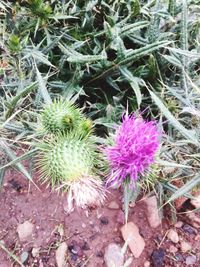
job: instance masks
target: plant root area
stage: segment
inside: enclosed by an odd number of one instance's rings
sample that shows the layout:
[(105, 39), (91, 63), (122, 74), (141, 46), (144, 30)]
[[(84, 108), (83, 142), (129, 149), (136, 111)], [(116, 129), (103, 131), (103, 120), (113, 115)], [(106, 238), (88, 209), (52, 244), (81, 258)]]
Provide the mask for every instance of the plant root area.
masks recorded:
[[(105, 206), (98, 208), (85, 210), (77, 209), (68, 215), (66, 208), (67, 206), (66, 195), (55, 192), (51, 192), (51, 189), (41, 185), (35, 180), (40, 190), (14, 170), (8, 169), (6, 175), (0, 194), (1, 211), (0, 216), (0, 267), (22, 266), (39, 267), (44, 267), (59, 266), (56, 258), (57, 250), (63, 242), (67, 245), (64, 253), (65, 267), (104, 267), (108, 266), (104, 258), (106, 249), (109, 244), (113, 243), (120, 247), (124, 247), (124, 241), (122, 236), (121, 229), (124, 223), (124, 214), (122, 208), (122, 193), (117, 190), (109, 190)], [(128, 266), (133, 267), (154, 266), (159, 267), (176, 266), (200, 266), (200, 236), (198, 226), (191, 223), (185, 215), (178, 219), (178, 223), (172, 223), (172, 221), (166, 213), (160, 226), (155, 229), (151, 227), (148, 222), (146, 205), (143, 201), (139, 201), (129, 209), (129, 222), (133, 222), (138, 226), (140, 235), (142, 236), (145, 242), (145, 247), (139, 258), (134, 258), (129, 248), (125, 248), (124, 263), (127, 259), (132, 258), (131, 262)], [(174, 240), (169, 234), (170, 229), (177, 233), (178, 240)], [(24, 222), (28, 222), (31, 229), (23, 229), (20, 225), (24, 226)], [(183, 242), (187, 243), (189, 247), (183, 248)]]

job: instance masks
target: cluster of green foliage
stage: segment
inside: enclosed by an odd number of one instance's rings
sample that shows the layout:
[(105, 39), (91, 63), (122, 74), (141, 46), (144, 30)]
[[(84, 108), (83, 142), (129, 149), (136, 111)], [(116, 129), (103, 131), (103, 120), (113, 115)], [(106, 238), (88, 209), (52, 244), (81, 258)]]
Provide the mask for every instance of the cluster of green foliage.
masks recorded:
[[(31, 140), (35, 139), (37, 124), (37, 111), (57, 97), (67, 98), (72, 97), (89, 115), (93, 119), (99, 133), (103, 138), (106, 132), (112, 132), (115, 124), (119, 122), (122, 114), (128, 108), (131, 113), (138, 109), (142, 110), (145, 117), (158, 119), (165, 132), (156, 173), (161, 179), (149, 178), (147, 186), (154, 184), (161, 196), (164, 189), (171, 193), (166, 195), (168, 200), (172, 201), (181, 195), (187, 194), (199, 183), (200, 179), (198, 172), (200, 155), (199, 127), (200, 117), (199, 107), (200, 91), (199, 87), (200, 45), (200, 0), (120, 0), (94, 0), (90, 1), (72, 0), (68, 1), (62, 0), (30, 0), (10, 2), (5, 0), (0, 2), (0, 22), (1, 26), (0, 39), (1, 56), (0, 61), (0, 104), (1, 149), (6, 157), (12, 161), (5, 165), (2, 159), (0, 176), (3, 177), (5, 168), (12, 165), (21, 170), (30, 179), (30, 174), (19, 161), (34, 154), (33, 150), (20, 157), (15, 156), (13, 150), (17, 147), (31, 147)], [(186, 184), (178, 190), (173, 182), (180, 178)]]

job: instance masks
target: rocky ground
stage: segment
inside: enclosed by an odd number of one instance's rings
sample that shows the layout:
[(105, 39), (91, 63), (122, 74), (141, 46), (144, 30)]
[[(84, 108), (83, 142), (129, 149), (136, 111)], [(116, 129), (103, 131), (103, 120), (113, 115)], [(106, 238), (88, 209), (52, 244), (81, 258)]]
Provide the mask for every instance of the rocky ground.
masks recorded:
[(200, 266), (200, 218), (197, 213), (193, 213), (185, 207), (185, 209), (178, 217), (178, 221), (173, 223), (169, 212), (165, 211), (162, 222), (161, 222), (155, 196), (142, 199), (130, 207), (129, 218), (128, 224), (125, 225), (123, 212), (121, 203), (122, 193), (116, 190), (110, 191), (105, 206), (97, 209), (89, 210), (77, 210), (70, 214), (66, 213), (66, 197), (51, 192), (50, 190), (40, 186), (40, 192), (33, 184), (29, 184), (21, 175), (12, 170), (7, 171), (5, 182), (0, 194), (1, 211), (0, 216), (0, 267), (20, 266), (41, 267), (48, 267), (52, 266), (65, 267), (81, 267), (85, 266), (90, 267), (123, 267), (127, 266), (134, 267), (145, 267), (152, 266), (156, 267), (181, 266)]

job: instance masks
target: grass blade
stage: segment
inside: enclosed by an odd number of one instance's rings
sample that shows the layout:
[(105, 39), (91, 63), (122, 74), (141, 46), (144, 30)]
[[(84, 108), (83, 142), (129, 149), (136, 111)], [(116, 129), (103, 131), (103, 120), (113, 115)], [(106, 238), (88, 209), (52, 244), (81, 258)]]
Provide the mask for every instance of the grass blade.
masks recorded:
[(149, 44), (141, 48), (129, 51), (130, 52), (126, 53), (126, 58), (124, 60), (117, 62), (116, 63), (120, 65), (124, 65), (137, 60), (140, 58), (148, 55), (162, 47), (163, 47), (170, 43), (169, 41), (159, 41), (151, 44)]
[(119, 68), (121, 72), (124, 76), (129, 82), (135, 93), (137, 101), (138, 107), (139, 108), (142, 101), (142, 96), (138, 83), (138, 79), (139, 79), (138, 77), (134, 77), (130, 71), (124, 66)]
[(194, 177), (194, 178), (189, 181), (183, 186), (175, 191), (175, 193), (169, 198), (165, 204), (169, 203), (182, 196), (187, 194), (188, 193), (195, 187), (200, 183), (200, 178), (199, 174)]
[(6, 118), (8, 118), (12, 115), (17, 104), (19, 100), (20, 100), (26, 96), (36, 88), (37, 82), (34, 82), (28, 86), (23, 90), (15, 96), (13, 97), (9, 103), (9, 108), (7, 112), (6, 113)]
[[(16, 155), (14, 153), (7, 143), (4, 141), (0, 141), (0, 143), (1, 147), (10, 160), (13, 161), (17, 159)], [(15, 161), (12, 165), (19, 171), (27, 178), (32, 182), (33, 182), (32, 178), (31, 176), (22, 164), (17, 161)], [(7, 165), (3, 166), (6, 167), (6, 166)], [(2, 166), (1, 169), (3, 168)]]
[(35, 66), (36, 70), (37, 78), (39, 86), (40, 92), (46, 104), (51, 104), (52, 102), (52, 100), (49, 93), (48, 94), (48, 90), (47, 90), (45, 82), (41, 75), (41, 74), (38, 69), (37, 66)]
[(172, 114), (163, 103), (158, 96), (156, 96), (153, 92), (149, 90), (149, 92), (151, 96), (152, 100), (153, 100), (160, 110), (173, 126), (185, 137), (190, 140), (194, 143), (199, 146), (200, 145), (193, 131), (187, 130)]
[(0, 170), (2, 170), (6, 168), (14, 165), (20, 162), (21, 161), (26, 159), (31, 156), (35, 154), (38, 150), (36, 147), (35, 149), (33, 149), (29, 151), (18, 157), (13, 158), (10, 162), (0, 167)]

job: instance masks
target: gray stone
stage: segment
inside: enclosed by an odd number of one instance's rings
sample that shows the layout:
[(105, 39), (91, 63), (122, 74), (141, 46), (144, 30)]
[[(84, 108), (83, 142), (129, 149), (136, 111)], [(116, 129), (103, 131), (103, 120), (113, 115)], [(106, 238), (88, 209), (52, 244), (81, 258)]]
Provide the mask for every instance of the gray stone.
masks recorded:
[(17, 230), (20, 241), (27, 241), (30, 237), (32, 234), (34, 229), (34, 225), (30, 222), (29, 221), (25, 221), (24, 223), (18, 225)]
[(115, 201), (111, 201), (108, 206), (109, 209), (115, 209), (113, 210), (119, 209), (119, 204)]
[(144, 249), (145, 245), (145, 242), (142, 236), (140, 235), (138, 226), (133, 223), (134, 222), (130, 222), (126, 224), (121, 228), (122, 235), (125, 242), (127, 242), (130, 249), (132, 253), (135, 258), (139, 258)]
[(66, 263), (65, 258), (67, 250), (67, 245), (64, 241), (63, 244), (62, 242), (58, 248), (57, 247), (56, 254), (56, 261), (57, 267), (65, 267), (66, 265)]
[(179, 238), (178, 234), (175, 230), (171, 229), (170, 229), (167, 235), (168, 239), (172, 241), (174, 243), (178, 243), (179, 242)]
[(190, 255), (192, 256), (188, 256), (186, 259), (186, 265), (191, 265), (195, 264), (197, 259), (195, 255)]
[(31, 253), (34, 258), (37, 257), (39, 257), (40, 248), (39, 247), (35, 247), (33, 248)]
[(189, 234), (194, 234), (195, 236), (198, 232), (197, 229), (188, 224), (184, 224), (182, 228), (184, 231), (185, 232)]
[(171, 245), (169, 248), (169, 252), (172, 253), (176, 253), (178, 251), (178, 247), (177, 249), (174, 245)]
[(111, 243), (106, 247), (105, 252), (104, 259), (107, 267), (122, 267), (124, 262), (124, 255), (123, 255), (121, 247), (114, 243)]
[(144, 266), (145, 267), (150, 267), (150, 265), (151, 265), (149, 261), (145, 261)]
[(192, 248), (191, 244), (185, 241), (183, 241), (180, 243), (181, 247), (181, 251), (184, 253), (190, 251)]
[(178, 221), (174, 226), (177, 228), (181, 228), (183, 226), (183, 222), (182, 221)]
[(147, 218), (149, 223), (152, 228), (156, 228), (161, 224), (161, 220), (158, 208), (156, 196), (154, 196), (147, 198), (145, 201), (145, 202), (147, 206)]
[(164, 267), (164, 263), (165, 253), (164, 249), (160, 248), (155, 250), (154, 250), (151, 256), (152, 263), (153, 267)]

